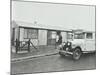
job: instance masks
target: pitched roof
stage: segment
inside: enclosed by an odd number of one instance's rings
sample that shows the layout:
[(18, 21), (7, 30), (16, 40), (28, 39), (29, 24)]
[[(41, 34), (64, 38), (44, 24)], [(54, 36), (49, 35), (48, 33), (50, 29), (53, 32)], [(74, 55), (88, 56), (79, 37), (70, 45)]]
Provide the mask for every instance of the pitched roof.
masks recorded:
[(61, 26), (47, 25), (44, 24), (32, 23), (20, 21), (12, 21), (12, 28), (14, 24), (15, 28), (16, 27), (20, 26), (18, 27), (30, 28), (36, 28), (40, 29), (53, 30), (66, 31), (76, 31), (79, 30), (77, 31), (90, 32), (96, 32), (94, 31), (85, 30), (81, 29), (77, 29), (73, 28), (74, 29), (69, 29), (65, 27)]
[[(35, 23), (37, 24), (34, 23), (31, 23), (20, 21), (14, 21), (14, 23), (20, 27), (32, 28), (45, 29), (50, 30), (54, 30), (67, 31), (72, 31), (64, 27), (59, 26), (47, 25)], [(12, 22), (13, 22), (13, 21), (12, 20)]]

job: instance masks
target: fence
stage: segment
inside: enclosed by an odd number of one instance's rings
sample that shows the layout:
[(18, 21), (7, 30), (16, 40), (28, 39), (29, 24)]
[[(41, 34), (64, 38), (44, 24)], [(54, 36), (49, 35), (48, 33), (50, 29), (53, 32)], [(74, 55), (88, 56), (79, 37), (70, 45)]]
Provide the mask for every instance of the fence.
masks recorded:
[(30, 51), (31, 44), (37, 51), (37, 49), (33, 44), (30, 39), (27, 41), (19, 41), (17, 38), (15, 42), (16, 44), (15, 43), (16, 50), (16, 54), (18, 51), (27, 50), (29, 53)]

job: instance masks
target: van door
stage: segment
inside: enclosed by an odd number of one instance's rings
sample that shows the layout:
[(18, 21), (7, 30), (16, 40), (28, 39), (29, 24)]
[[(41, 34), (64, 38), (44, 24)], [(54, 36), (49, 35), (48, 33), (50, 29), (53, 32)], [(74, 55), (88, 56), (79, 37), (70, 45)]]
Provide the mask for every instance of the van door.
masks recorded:
[(95, 51), (95, 34), (93, 33), (86, 33), (86, 43), (85, 41), (86, 47), (86, 51)]

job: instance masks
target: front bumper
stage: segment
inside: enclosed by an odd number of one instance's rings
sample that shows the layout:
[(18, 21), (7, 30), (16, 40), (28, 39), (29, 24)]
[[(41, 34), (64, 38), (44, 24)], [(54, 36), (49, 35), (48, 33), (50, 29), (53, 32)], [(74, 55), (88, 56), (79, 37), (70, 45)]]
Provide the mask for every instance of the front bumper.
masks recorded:
[(73, 52), (61, 50), (60, 49), (59, 54), (66, 55), (64, 56), (69, 55), (73, 55)]

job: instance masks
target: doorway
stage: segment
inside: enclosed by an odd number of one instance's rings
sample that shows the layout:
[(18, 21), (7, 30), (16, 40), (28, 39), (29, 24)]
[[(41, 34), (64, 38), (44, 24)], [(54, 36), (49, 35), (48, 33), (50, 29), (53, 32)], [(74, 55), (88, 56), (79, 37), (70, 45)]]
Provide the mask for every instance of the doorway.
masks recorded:
[(57, 31), (49, 30), (48, 29), (47, 36), (47, 45), (55, 45), (56, 43), (56, 39)]

